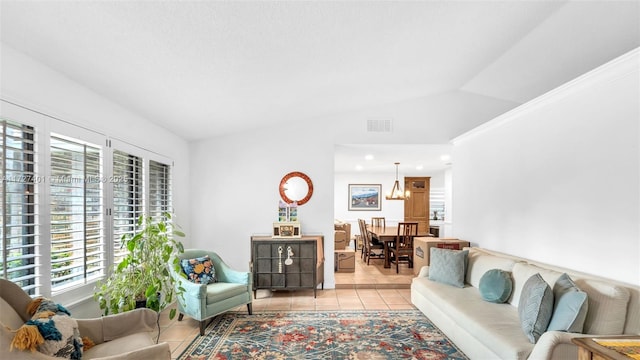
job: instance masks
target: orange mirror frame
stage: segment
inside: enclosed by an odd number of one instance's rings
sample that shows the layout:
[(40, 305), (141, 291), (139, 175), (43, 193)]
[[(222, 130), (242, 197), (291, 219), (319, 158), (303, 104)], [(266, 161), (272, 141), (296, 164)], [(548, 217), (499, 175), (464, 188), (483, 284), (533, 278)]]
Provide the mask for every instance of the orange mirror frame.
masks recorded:
[[(301, 172), (290, 172), (283, 177), (280, 183), (279, 188), (279, 192), (282, 200), (288, 203), (292, 203), (295, 201), (299, 205), (303, 205), (309, 201), (313, 193), (313, 185), (311, 179), (305, 174)], [(287, 188), (287, 182), (293, 178), (300, 178), (306, 183), (307, 187), (307, 191), (305, 196), (301, 199), (292, 199), (286, 194)]]

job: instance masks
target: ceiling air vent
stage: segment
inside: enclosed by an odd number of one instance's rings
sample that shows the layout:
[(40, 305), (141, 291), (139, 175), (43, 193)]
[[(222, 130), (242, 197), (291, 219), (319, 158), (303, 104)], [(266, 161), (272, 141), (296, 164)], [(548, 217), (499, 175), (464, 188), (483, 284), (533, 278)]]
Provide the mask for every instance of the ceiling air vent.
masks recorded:
[(367, 122), (367, 132), (392, 132), (392, 120), (390, 119), (368, 119)]

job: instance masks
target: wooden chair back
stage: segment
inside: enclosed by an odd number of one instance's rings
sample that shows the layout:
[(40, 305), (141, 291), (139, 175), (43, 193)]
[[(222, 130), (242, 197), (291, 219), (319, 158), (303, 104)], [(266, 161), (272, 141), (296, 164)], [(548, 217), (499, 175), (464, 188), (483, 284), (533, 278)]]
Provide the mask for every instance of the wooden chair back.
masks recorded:
[(373, 227), (379, 227), (386, 228), (386, 222), (385, 217), (372, 217), (371, 219), (371, 223)]
[(390, 260), (396, 264), (396, 272), (399, 273), (399, 262), (403, 261), (408, 263), (411, 268), (413, 264), (413, 240), (418, 234), (418, 222), (399, 222), (398, 227), (397, 234), (395, 239), (393, 248), (391, 249)]
[(361, 255), (368, 265), (373, 252), (373, 249), (377, 249), (377, 254), (372, 255), (380, 257), (383, 255), (382, 248), (383, 250), (383, 244), (373, 244), (372, 240), (371, 235), (367, 229), (366, 222), (364, 219), (358, 219), (361, 235), (363, 238), (363, 251)]

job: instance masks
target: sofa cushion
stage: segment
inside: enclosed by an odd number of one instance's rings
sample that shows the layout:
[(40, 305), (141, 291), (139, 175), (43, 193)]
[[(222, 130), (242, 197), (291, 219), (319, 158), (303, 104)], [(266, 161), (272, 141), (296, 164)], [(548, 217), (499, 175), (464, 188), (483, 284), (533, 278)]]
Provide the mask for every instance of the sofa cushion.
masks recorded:
[(190, 281), (199, 284), (208, 284), (212, 283), (216, 281), (215, 274), (215, 268), (212, 261), (207, 254), (206, 256), (189, 259), (181, 259), (181, 265), (183, 270), (187, 276)]
[(540, 274), (535, 274), (526, 281), (523, 287), (518, 308), (518, 312), (521, 325), (523, 331), (531, 343), (536, 343), (539, 337), (546, 331), (553, 312), (553, 293), (550, 287)]
[(520, 301), (520, 296), (523, 289), (524, 285), (529, 278), (535, 274), (539, 274), (552, 288), (556, 281), (562, 274), (562, 272), (560, 272), (544, 268), (531, 264), (523, 262), (519, 262), (514, 265), (512, 273), (513, 283), (513, 291), (509, 302), (516, 307)]
[(231, 283), (218, 282), (207, 285), (206, 304), (213, 304), (232, 297), (238, 295), (247, 293), (247, 284)]
[[(414, 278), (412, 282), (412, 299), (415, 291), (428, 299), (429, 303), (428, 308), (448, 315), (447, 324), (454, 323), (462, 336), (472, 336), (477, 340), (496, 354), (495, 359), (526, 359), (534, 345), (530, 343), (521, 330), (517, 308), (507, 303), (499, 304), (483, 301), (477, 288), (471, 287), (459, 288), (436, 282), (431, 281), (426, 278)], [(424, 313), (429, 317), (429, 309)]]
[(500, 269), (506, 271), (512, 271), (515, 262), (514, 260), (497, 256), (488, 254), (471, 248), (468, 260), (468, 267), (466, 275), (466, 282), (470, 284), (475, 288), (479, 288), (481, 277), (488, 271), (492, 269)]
[(125, 336), (109, 341), (98, 344), (83, 353), (83, 360), (98, 359), (106, 358), (117, 354), (120, 355), (124, 355), (128, 353), (137, 351), (144, 348), (155, 344), (151, 337), (150, 333), (141, 332)]
[(459, 287), (464, 287), (465, 274), (468, 251), (466, 250), (453, 250), (437, 248), (430, 248), (430, 258), (429, 279), (434, 281)]
[(588, 299), (587, 294), (579, 289), (568, 275), (564, 273), (558, 279), (554, 285), (553, 289), (554, 297), (554, 310), (547, 331), (553, 330), (580, 333), (582, 332), (588, 309)]
[(630, 293), (628, 289), (622, 286), (612, 284), (602, 281), (587, 279), (576, 279), (575, 283), (581, 290), (587, 293), (589, 300), (589, 307), (583, 329), (584, 333), (599, 335), (615, 335), (623, 333), (624, 328), (627, 316), (627, 305), (630, 299)]
[(482, 298), (486, 301), (497, 303), (503, 303), (507, 301), (512, 291), (512, 284), (511, 273), (500, 269), (491, 269), (482, 276), (480, 280), (479, 290)]

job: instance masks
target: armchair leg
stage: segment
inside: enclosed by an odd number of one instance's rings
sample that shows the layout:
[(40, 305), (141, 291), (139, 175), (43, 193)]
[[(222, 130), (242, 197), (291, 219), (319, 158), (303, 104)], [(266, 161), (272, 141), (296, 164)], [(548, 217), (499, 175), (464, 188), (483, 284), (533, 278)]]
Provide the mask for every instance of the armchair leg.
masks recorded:
[(182, 321), (184, 316), (183, 312), (182, 314), (181, 312), (178, 317), (178, 321)]
[(205, 321), (203, 320), (204, 321), (200, 321), (199, 324), (200, 336), (204, 336), (205, 332), (204, 332), (206, 325)]
[(247, 306), (249, 316), (250, 315), (252, 315), (252, 303), (248, 303)]

